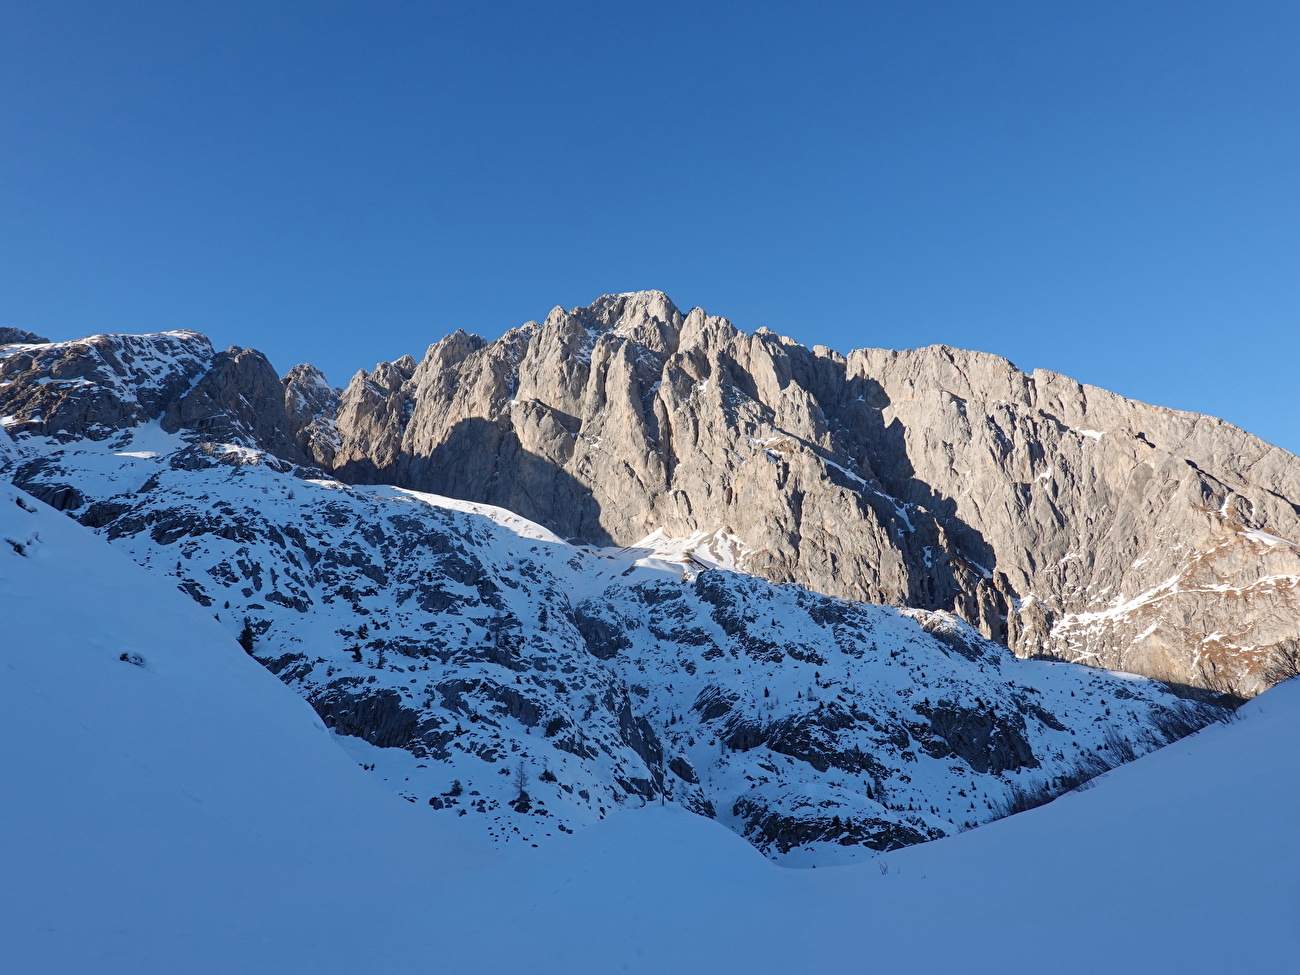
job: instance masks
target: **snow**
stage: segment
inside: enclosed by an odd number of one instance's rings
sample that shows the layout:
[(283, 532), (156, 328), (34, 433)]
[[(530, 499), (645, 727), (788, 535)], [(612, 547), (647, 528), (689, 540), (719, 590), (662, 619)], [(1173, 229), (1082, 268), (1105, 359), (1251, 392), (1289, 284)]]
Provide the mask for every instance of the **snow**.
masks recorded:
[[(1094, 789), (960, 836), (886, 855), (872, 864), (814, 871), (772, 871), (711, 824), (654, 808), (622, 814), (582, 832), (571, 848), (531, 859), (502, 911), (542, 971), (748, 971), (1160, 972), (1291, 971), (1300, 936), (1291, 912), (1300, 887), (1295, 870), (1300, 852), (1290, 813), (1300, 795), (1300, 765), (1292, 743), (1300, 729), (1300, 687), (1283, 686), (1248, 707), (1244, 721), (1211, 729), (1105, 776)], [(508, 970), (510, 946), (502, 945), (483, 958), (484, 970)]]
[[(1265, 592), (1270, 589), (1293, 588), (1300, 585), (1300, 576), (1289, 574), (1264, 574), (1245, 586), (1205, 583), (1187, 583), (1180, 573), (1130, 599), (1114, 598), (1111, 606), (1103, 610), (1065, 614), (1053, 625), (1052, 634), (1075, 645), (1080, 634), (1086, 635), (1104, 626), (1122, 623), (1140, 612), (1147, 612), (1175, 596), (1202, 593), (1215, 593), (1239, 596), (1253, 592)], [(1133, 643), (1139, 643), (1157, 631), (1161, 625), (1158, 620), (1133, 639)], [(1271, 546), (1277, 544), (1292, 545), (1283, 538), (1271, 543), (1272, 536), (1256, 539), (1248, 532), (1239, 532), (1244, 536)], [(1096, 654), (1079, 651), (1079, 659), (1096, 659)]]
[(1143, 607), (1179, 592), (1180, 576), (1174, 576), (1128, 600), (1116, 597), (1111, 607), (1100, 611), (1065, 614), (1057, 625), (1062, 630), (1091, 625), (1104, 621), (1120, 619)]
[(432, 507), (457, 511), (482, 516), (524, 538), (558, 544), (565, 544), (564, 540), (549, 530), (506, 509), (492, 505), (466, 501), (429, 493), (394, 487), (382, 486), (362, 489), (377, 498), (412, 498)]
[[(1153, 685), (1118, 702), (1104, 673), (1017, 660), (953, 619), (840, 601), (738, 575), (749, 549), (724, 526), (680, 539), (658, 529), (626, 549), (577, 547), (505, 509), (385, 486), (348, 486), (326, 478), (302, 480), (267, 464), (172, 465), (166, 457), (184, 441), (145, 424), (113, 442), (49, 443), (50, 473), (84, 494), (132, 510), (105, 533), (138, 563), (207, 604), (232, 636), (250, 619), (257, 627), (256, 654), (305, 698), (337, 701), (340, 687), (366, 701), (387, 694), (427, 728), (455, 735), (419, 762), (410, 750), (339, 738), (358, 764), (373, 766), (372, 778), (451, 821), (470, 814), (473, 829), (506, 847), (568, 843), (571, 831), (667, 789), (669, 801), (700, 810), (712, 803), (718, 819), (784, 862), (818, 867), (872, 856), (869, 845), (841, 842), (832, 815), (861, 829), (894, 822), (921, 839), (987, 821), (1013, 781), (1072, 774), (1085, 755), (1105, 756), (1107, 730), (1122, 734), (1141, 753), (1155, 746), (1152, 719), (1181, 704)], [(1067, 726), (1053, 729), (1031, 715), (1024, 733), (1042, 767), (1036, 772), (977, 773), (932, 756), (916, 743), (929, 701), (969, 709), (994, 700), (1022, 709), (1026, 694)], [(630, 695), (630, 705), (693, 772), (658, 772), (626, 741), (614, 706), (592, 705)], [(726, 745), (736, 722), (796, 729), (813, 751), (738, 753)], [(871, 716), (833, 735), (847, 767), (821, 763), (819, 714), (839, 713), (851, 702)], [(574, 613), (622, 635), (625, 645), (612, 660), (594, 656)], [(760, 825), (782, 817), (825, 825), (829, 834), (792, 845)], [(737, 694), (725, 721), (702, 717), (696, 702), (720, 686)], [(537, 812), (518, 812), (508, 770), (524, 764)], [(878, 779), (868, 784), (852, 755), (869, 756)], [(924, 631), (937, 626), (966, 649), (958, 652)], [(521, 722), (506, 700), (524, 701), (536, 716)], [(464, 797), (448, 796), (454, 779), (466, 783)], [(458, 681), (475, 689), (459, 701)]]
[(889, 502), (893, 508), (896, 515), (904, 524), (903, 532), (910, 533), (915, 532), (915, 528), (906, 510), (907, 505), (890, 495), (870, 486), (864, 478), (841, 465), (817, 454), (818, 459), (827, 467), (838, 471), (852, 480), (862, 485), (864, 489)]
[(744, 541), (724, 528), (696, 532), (686, 537), (670, 536), (663, 527), (659, 527), (639, 541), (627, 547), (609, 547), (586, 550), (599, 558), (666, 573), (678, 579), (684, 572), (691, 578), (701, 569), (720, 569), (742, 573), (744, 561), (750, 550)]
[[(144, 527), (107, 542), (7, 485), (0, 489), (0, 834), (8, 838), (0, 874), (0, 971), (164, 973), (423, 970), (488, 972), (835, 971), (1289, 971), (1300, 943), (1293, 917), (1300, 863), (1292, 821), (1300, 792), (1300, 688), (1284, 685), (1244, 708), (1244, 718), (1160, 750), (1038, 810), (882, 856), (827, 841), (787, 851), (780, 868), (748, 845), (732, 798), (759, 799), (778, 814), (834, 808), (861, 816), (883, 808), (846, 777), (771, 751), (741, 759), (716, 743), (722, 730), (690, 712), (710, 683), (736, 690), (736, 717), (798, 717), (844, 693), (872, 716), (915, 717), (908, 700), (926, 694), (964, 704), (1024, 692), (1071, 726), (1063, 732), (1028, 722), (1041, 769), (978, 778), (981, 791), (1065, 770), (1070, 747), (1096, 748), (1108, 727), (1140, 732), (1156, 692), (1142, 678), (977, 651), (971, 658), (921, 630), (976, 640), (955, 617), (835, 602), (835, 626), (807, 623), (831, 601), (739, 576), (748, 546), (723, 526), (680, 539), (659, 528), (628, 549), (583, 549), (504, 509), (405, 490), (291, 478), (261, 465), (190, 470), (166, 462), (189, 442), (151, 422), (99, 444), (44, 444), (86, 497), (130, 502)], [(432, 808), (424, 800), (460, 775), (503, 800), (508, 782), (480, 753), (455, 751), (446, 763), (327, 732), (310, 706), (237, 647), (232, 637), (254, 606), (268, 627), (257, 652), (310, 658), (299, 691), (322, 686), (311, 665), (418, 699), (416, 658), (351, 660), (359, 611), (387, 636), (426, 640), (422, 616), (366, 571), (460, 592), (429, 545), (386, 557), (411, 538), (475, 558), (544, 675), (560, 664), (573, 697), (545, 699), (577, 717), (585, 695), (633, 685), (638, 713), (654, 719), (720, 802), (716, 822), (683, 811), (680, 781), (662, 807), (609, 784), (644, 765), (592, 709), (574, 723), (599, 754), (584, 763), (551, 749), (550, 767), (596, 794), (585, 808), (535, 783), (549, 819)], [(841, 737), (881, 761), (893, 806), (942, 831), (993, 814), (975, 806), (972, 770), (925, 754), (901, 760), (865, 725)], [(613, 661), (596, 660), (560, 615), (543, 626), (540, 610), (578, 607), (618, 624), (630, 642)], [(124, 390), (142, 388), (206, 355), (185, 332), (153, 345)], [(501, 743), (534, 763), (543, 735), (499, 713), (492, 729), (466, 728), (463, 741)], [(447, 613), (437, 620), (465, 644), (491, 644), (485, 618)], [(1106, 611), (1072, 618), (1089, 626), (1176, 592), (1174, 580)], [(440, 676), (502, 679), (483, 658), (450, 656)], [(350, 558), (316, 574), (304, 556), (336, 551)], [(173, 588), (178, 579), (215, 597), (207, 610)], [(232, 445), (226, 458), (258, 464), (263, 452)], [(0, 430), (0, 466), (19, 448)], [(578, 827), (570, 837), (542, 832), (563, 821)], [(1300, 584), (1295, 576), (1267, 576), (1259, 584)], [(268, 540), (295, 530), (306, 544)], [(697, 653), (696, 634), (720, 655)], [(910, 531), (906, 506), (889, 499)]]
[[(668, 806), (621, 811), (557, 847), (499, 855), (426, 811), (395, 798), (347, 759), (304, 704), (248, 658), (201, 609), (64, 517), (8, 488), (0, 489), (0, 535), (35, 540), (26, 555), (0, 550), (0, 605), (6, 638), (0, 652), (0, 752), (8, 800), (0, 806), (0, 830), (9, 838), (0, 901), (0, 937), (6, 970), (28, 974), (427, 971), (566, 973), (705, 971), (1217, 972), (1292, 970), (1300, 942), (1292, 911), (1300, 890), (1300, 839), (1292, 821), (1300, 795), (1300, 682), (1287, 683), (1248, 704), (1234, 724), (1216, 726), (1103, 776), (1092, 789), (979, 829), (847, 867), (789, 871), (769, 863), (723, 826)], [(145, 658), (141, 667), (117, 659), (128, 650)]]
[[(0, 896), (0, 969), (16, 973), (310, 970), (313, 951), (281, 937), (286, 919), (335, 918), (353, 891), (379, 890), (412, 876), (446, 875), (493, 859), (491, 850), (450, 823), (434, 823), (361, 773), (336, 745), (309, 707), (244, 653), (201, 608), (60, 514), (6, 485), (0, 488), (0, 536), (23, 543), (23, 555), (10, 544), (0, 545), (0, 762), (7, 800), (0, 804), (0, 834), (8, 837)], [(120, 659), (124, 654), (142, 657), (141, 666)], [(319, 963), (329, 966), (331, 952), (321, 949)]]
[(255, 464), (260, 462), (266, 455), (265, 451), (234, 444), (222, 444), (217, 448), (220, 454), (236, 459), (242, 463)]
[(1278, 536), (1267, 533), (1259, 529), (1252, 528), (1240, 530), (1238, 534), (1254, 542), (1271, 547), (1288, 547), (1300, 549), (1300, 545)]
[(4, 469), (7, 465), (18, 460), (23, 454), (22, 448), (9, 436), (4, 424), (0, 421), (0, 470)]

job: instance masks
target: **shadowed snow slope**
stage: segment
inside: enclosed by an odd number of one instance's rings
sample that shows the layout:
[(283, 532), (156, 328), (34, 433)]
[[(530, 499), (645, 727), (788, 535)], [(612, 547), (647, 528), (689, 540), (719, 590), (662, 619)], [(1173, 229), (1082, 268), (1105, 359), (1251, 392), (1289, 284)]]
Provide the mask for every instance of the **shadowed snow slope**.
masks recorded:
[(387, 897), (409, 878), (451, 873), (495, 854), (450, 823), (434, 823), (361, 772), (336, 744), (309, 706), (247, 656), (203, 609), (57, 512), (6, 485), (0, 488), (0, 768), (6, 800), (0, 804), (0, 834), (6, 838), (0, 897), (0, 969), (6, 972), (230, 971), (305, 967), (315, 952), (284, 932), (309, 917), (334, 924), (350, 901)]
[(1101, 777), (1094, 789), (956, 837), (889, 854), (875, 864), (793, 871), (773, 865), (720, 825), (669, 807), (623, 811), (548, 850), (498, 854), (373, 783), (338, 749), (305, 704), (247, 657), (201, 609), (64, 517), (6, 486), (0, 497), (0, 620), (0, 759), (8, 799), (0, 805), (0, 832), (6, 839), (0, 930), (6, 972), (422, 972), (797, 971), (1282, 971), (1292, 969), (1300, 943), (1293, 920), (1299, 856), (1292, 820), (1299, 792), (1300, 684), (1284, 684), (1243, 708), (1241, 721), (1213, 727)]

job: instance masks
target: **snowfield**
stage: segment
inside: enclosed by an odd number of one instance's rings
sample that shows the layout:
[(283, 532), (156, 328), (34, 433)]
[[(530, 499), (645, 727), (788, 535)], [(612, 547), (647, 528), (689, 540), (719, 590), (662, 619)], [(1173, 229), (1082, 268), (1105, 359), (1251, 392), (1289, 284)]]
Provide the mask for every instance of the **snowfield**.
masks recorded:
[(0, 882), (0, 969), (14, 973), (447, 972), (505, 973), (905, 971), (910, 972), (1293, 971), (1300, 949), (1294, 911), (1300, 889), (1300, 853), (1294, 819), (1300, 792), (1300, 682), (1285, 683), (1245, 706), (1236, 722), (1216, 725), (1100, 777), (1092, 788), (993, 824), (849, 866), (798, 870), (776, 866), (725, 826), (669, 805), (622, 809), (552, 846), (493, 848), (450, 818), (402, 801), (345, 755), (305, 702), (244, 653), (211, 613), (71, 520), (7, 485), (0, 487), (0, 764), (7, 799), (0, 804), (0, 834), (6, 838)]

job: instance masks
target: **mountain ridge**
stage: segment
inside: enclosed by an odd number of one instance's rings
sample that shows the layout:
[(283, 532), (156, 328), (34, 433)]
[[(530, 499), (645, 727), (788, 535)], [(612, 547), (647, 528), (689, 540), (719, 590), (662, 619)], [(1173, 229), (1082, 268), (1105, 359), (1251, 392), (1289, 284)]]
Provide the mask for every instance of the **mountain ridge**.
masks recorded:
[[(181, 362), (164, 425), (259, 449), (353, 483), (383, 483), (505, 507), (568, 538), (599, 545), (629, 545), (661, 529), (676, 538), (720, 530), (741, 538), (749, 554), (737, 568), (773, 581), (793, 581), (833, 596), (953, 611), (1020, 655), (1083, 661), (1246, 697), (1263, 689), (1271, 664), (1299, 640), (1300, 460), (1219, 419), (1144, 404), (1043, 369), (1027, 375), (1003, 357), (942, 346), (840, 353), (791, 341), (763, 328), (749, 335), (697, 308), (684, 316), (661, 291), (607, 295), (586, 308), (559, 309), (490, 341), (458, 331), (431, 345), (419, 362), (409, 356), (359, 372), (338, 392), (312, 367), (298, 365), (277, 385), (266, 357), (247, 349), (215, 353), (197, 333), (180, 332), (207, 369)], [(140, 403), (86, 407), (64, 379), (87, 340), (7, 354), (0, 406), (15, 431), (58, 434), (140, 418)]]
[[(1002, 357), (937, 345), (911, 351), (810, 349), (762, 328), (750, 336), (697, 309), (684, 317), (661, 292), (604, 297), (585, 309), (560, 310), (490, 342), (458, 332), (431, 347), (419, 365), (410, 358), (355, 375), (340, 400), (338, 449), (327, 459), (345, 480), (384, 482), (505, 505), (569, 537), (625, 545), (661, 526), (676, 535), (717, 528), (738, 533), (757, 554), (745, 570), (849, 598), (953, 610), (1023, 655), (1046, 653), (1246, 695), (1258, 692), (1271, 650), (1295, 639), (1294, 593), (1256, 592), (1263, 639), (1223, 644), (1213, 634), (1243, 635), (1242, 615), (1224, 601), (1193, 600), (1155, 621), (1140, 613), (1121, 632), (1081, 640), (1076, 617), (1109, 609), (1109, 601), (1128, 602), (1187, 571), (1186, 588), (1231, 584), (1241, 590), (1300, 573), (1300, 562), (1277, 557), (1278, 571), (1253, 575), (1252, 553), (1226, 551), (1226, 543), (1258, 529), (1281, 538), (1300, 538), (1300, 461), (1222, 420), (1134, 401), (1043, 369), (1026, 374)], [(1085, 571), (1044, 572), (1040, 558), (1102, 552)], [(750, 462), (765, 455), (784, 469), (766, 483)], [(804, 528), (804, 507), (832, 531), (828, 540)], [(1199, 633), (1176, 618), (1190, 612), (1211, 620)], [(711, 375), (728, 391), (701, 404)], [(1099, 516), (1113, 523), (1104, 533), (1085, 523)]]
[[(206, 607), (259, 662), (308, 701), (356, 761), (438, 816), (467, 817), (498, 843), (550, 843), (621, 806), (663, 801), (720, 820), (769, 855), (793, 863), (838, 863), (972, 827), (1033, 796), (1039, 801), (1186, 733), (1223, 713), (1202, 694), (1104, 671), (1017, 659), (946, 610), (873, 607), (737, 571), (752, 553), (745, 539), (721, 529), (679, 535), (658, 528), (629, 547), (576, 545), (509, 509), (391, 486), (344, 483), (287, 448), (339, 442), (333, 393), (315, 370), (298, 367), (273, 384), (265, 358), (242, 349), (216, 353), (201, 335), (182, 333), (0, 349), (6, 429), (17, 434), (17, 455), (3, 462), (15, 485), (69, 514)], [(397, 417), (416, 418), (387, 397), (416, 375), (414, 360), (397, 361), (370, 391)], [(918, 516), (889, 502), (900, 524)]]

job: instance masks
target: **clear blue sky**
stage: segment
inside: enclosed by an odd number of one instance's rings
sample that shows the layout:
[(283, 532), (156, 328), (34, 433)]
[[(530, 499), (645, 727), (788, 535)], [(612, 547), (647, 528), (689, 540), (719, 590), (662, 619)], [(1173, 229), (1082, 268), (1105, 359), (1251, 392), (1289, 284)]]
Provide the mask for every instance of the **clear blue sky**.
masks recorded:
[(0, 8), (0, 322), (63, 338), (101, 331), (199, 328), (219, 343), (261, 347), (282, 371), (301, 359), (317, 362), (340, 385), (355, 368), (423, 348), (457, 326), (493, 337), (512, 325), (613, 292), (655, 287), (752, 330), (764, 324), (810, 345), (911, 347), (939, 342), (1001, 353), (1024, 368), (1045, 367), (1152, 402), (1217, 414), (1300, 452), (1300, 11), (1296, 2), (1026, 2), (696, 3), (173, 2), (7, 0)]

